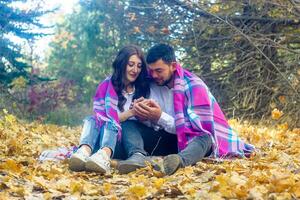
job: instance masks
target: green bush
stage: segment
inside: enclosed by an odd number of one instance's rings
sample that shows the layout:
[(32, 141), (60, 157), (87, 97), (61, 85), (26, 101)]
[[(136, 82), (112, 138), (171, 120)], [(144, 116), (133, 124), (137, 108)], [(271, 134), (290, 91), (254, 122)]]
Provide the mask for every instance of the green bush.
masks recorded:
[(81, 104), (70, 107), (66, 107), (49, 112), (45, 117), (44, 121), (45, 123), (61, 125), (74, 126), (80, 125), (85, 117), (92, 114), (92, 110), (91, 107), (85, 104)]

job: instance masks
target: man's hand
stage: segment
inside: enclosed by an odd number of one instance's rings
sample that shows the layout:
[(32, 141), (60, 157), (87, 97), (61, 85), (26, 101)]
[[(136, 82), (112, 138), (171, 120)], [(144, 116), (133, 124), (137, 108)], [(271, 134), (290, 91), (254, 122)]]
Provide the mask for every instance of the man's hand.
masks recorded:
[(160, 107), (154, 100), (150, 99), (145, 99), (142, 101), (140, 101), (136, 103), (135, 102), (133, 108), (137, 117), (144, 119), (147, 119), (151, 121), (156, 122), (158, 121), (160, 117), (162, 112)]

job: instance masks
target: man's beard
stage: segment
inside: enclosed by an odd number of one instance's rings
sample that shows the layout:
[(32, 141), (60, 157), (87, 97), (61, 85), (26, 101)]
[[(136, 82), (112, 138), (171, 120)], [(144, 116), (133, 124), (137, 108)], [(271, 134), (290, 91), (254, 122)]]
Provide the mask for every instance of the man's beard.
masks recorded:
[(168, 86), (168, 85), (173, 79), (173, 74), (169, 79), (163, 82), (162, 86)]

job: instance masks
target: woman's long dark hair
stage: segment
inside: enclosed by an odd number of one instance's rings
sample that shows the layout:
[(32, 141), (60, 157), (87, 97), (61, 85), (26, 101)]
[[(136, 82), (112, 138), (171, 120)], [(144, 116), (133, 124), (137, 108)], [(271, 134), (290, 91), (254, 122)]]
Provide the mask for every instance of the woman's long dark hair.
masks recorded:
[(129, 59), (132, 55), (136, 55), (140, 58), (142, 63), (141, 70), (140, 74), (134, 82), (133, 84), (135, 87), (135, 93), (133, 97), (133, 100), (138, 98), (143, 97), (147, 98), (148, 97), (150, 93), (149, 80), (148, 76), (146, 63), (143, 52), (142, 51), (138, 46), (132, 45), (127, 45), (120, 50), (114, 61), (112, 67), (113, 65), (112, 83), (116, 92), (118, 96), (118, 107), (121, 112), (125, 111), (123, 107), (126, 102), (126, 98), (123, 96), (122, 92), (125, 88), (124, 80), (125, 78), (126, 69)]

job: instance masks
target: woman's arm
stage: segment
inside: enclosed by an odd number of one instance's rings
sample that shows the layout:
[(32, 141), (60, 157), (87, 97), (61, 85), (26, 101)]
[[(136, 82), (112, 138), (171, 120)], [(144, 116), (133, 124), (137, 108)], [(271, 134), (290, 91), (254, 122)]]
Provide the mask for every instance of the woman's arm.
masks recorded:
[(129, 118), (134, 116), (134, 110), (132, 109), (130, 109), (121, 113), (119, 113), (119, 121), (122, 122), (128, 119), (129, 119)]

